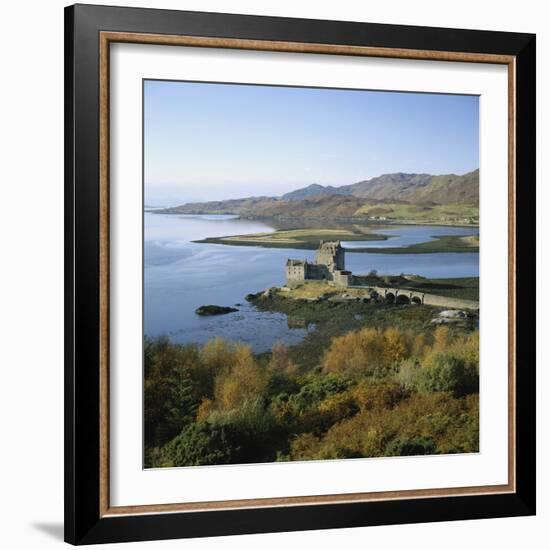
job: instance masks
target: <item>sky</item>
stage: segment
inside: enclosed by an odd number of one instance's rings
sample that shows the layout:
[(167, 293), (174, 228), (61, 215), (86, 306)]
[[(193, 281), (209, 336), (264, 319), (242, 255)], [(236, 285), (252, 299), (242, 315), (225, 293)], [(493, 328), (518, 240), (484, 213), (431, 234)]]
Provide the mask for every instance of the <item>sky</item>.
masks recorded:
[(443, 174), (463, 174), (479, 167), (479, 97), (473, 96), (330, 89), (145, 80), (144, 85), (144, 177), (146, 206), (166, 206), (192, 202), (267, 195), (274, 196), (314, 183), (325, 185), (346, 185), (387, 173), (397, 172)]

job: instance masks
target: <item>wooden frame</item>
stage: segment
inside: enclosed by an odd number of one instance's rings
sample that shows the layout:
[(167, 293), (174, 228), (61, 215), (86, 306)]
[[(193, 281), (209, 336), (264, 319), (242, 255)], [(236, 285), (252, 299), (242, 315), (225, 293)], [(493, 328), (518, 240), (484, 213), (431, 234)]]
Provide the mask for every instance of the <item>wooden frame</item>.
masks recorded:
[[(534, 228), (535, 117), (534, 96), (535, 39), (533, 35), (443, 29), (212, 14), (77, 5), (66, 9), (66, 488), (66, 540), (75, 544), (105, 542), (412, 522), (533, 514), (535, 509), (534, 374), (534, 317), (528, 307), (534, 302)], [(509, 283), (511, 290), (509, 298), (509, 477), (507, 485), (497, 486), (370, 493), (126, 507), (109, 506), (109, 69), (109, 45), (114, 42), (124, 42), (189, 46), (506, 64), (509, 70)], [(516, 370), (517, 358), (521, 358), (523, 368)]]

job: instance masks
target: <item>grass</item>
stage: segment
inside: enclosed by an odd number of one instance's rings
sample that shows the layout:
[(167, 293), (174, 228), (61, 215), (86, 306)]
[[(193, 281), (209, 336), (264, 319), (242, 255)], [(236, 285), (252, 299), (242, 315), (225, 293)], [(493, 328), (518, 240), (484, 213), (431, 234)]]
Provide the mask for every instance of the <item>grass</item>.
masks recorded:
[(459, 278), (433, 279), (427, 279), (419, 277), (402, 284), (402, 287), (410, 289), (459, 299), (474, 300), (479, 300), (479, 277)]
[(299, 300), (302, 299), (313, 299), (323, 295), (328, 296), (336, 295), (339, 290), (325, 282), (319, 281), (310, 281), (293, 288), (283, 293), (288, 298)]
[[(354, 296), (361, 297), (369, 295), (367, 289), (355, 288), (338, 288), (325, 282), (312, 280), (293, 288), (284, 291), (282, 295), (295, 300), (305, 300), (318, 298), (322, 296), (327, 298), (334, 296), (345, 294), (349, 296)], [(373, 286), (381, 286), (385, 285), (383, 279), (370, 278), (363, 284), (369, 284)]]
[(278, 230), (273, 232), (219, 237), (202, 239), (194, 242), (205, 243), (211, 243), (238, 246), (259, 246), (271, 248), (290, 248), (316, 250), (319, 246), (320, 240), (338, 240), (355, 241), (386, 240), (387, 236), (372, 233), (369, 228), (365, 227), (353, 226), (353, 229), (334, 229), (314, 228), (283, 230)]
[[(193, 242), (239, 246), (259, 246), (269, 248), (286, 248), (316, 250), (321, 240), (366, 241), (372, 241), (389, 240), (388, 236), (373, 233), (371, 229), (363, 226), (356, 225), (349, 229), (329, 229), (321, 228), (287, 229), (264, 233), (205, 238)], [(420, 253), (454, 253), (479, 252), (479, 236), (439, 236), (428, 242), (415, 244), (405, 247), (389, 247), (383, 248), (363, 247), (350, 250), (354, 253), (411, 254)]]
[(410, 245), (406, 247), (393, 247), (382, 248), (364, 247), (357, 249), (353, 248), (353, 252), (373, 253), (394, 254), (440, 253), (474, 253), (479, 252), (479, 236), (440, 236), (433, 239), (435, 240)]
[(384, 218), (388, 220), (396, 220), (416, 222), (447, 223), (456, 223), (477, 225), (479, 217), (479, 206), (457, 203), (442, 205), (418, 205), (403, 203), (371, 203), (363, 206), (355, 212), (355, 216), (365, 215), (377, 219)]
[[(420, 277), (411, 278), (399, 276), (369, 276), (362, 278), (362, 284), (366, 285), (414, 290), (422, 292), (460, 299), (479, 300), (479, 277), (459, 278), (431, 279)], [(368, 293), (366, 289), (356, 288), (338, 288), (321, 281), (310, 281), (284, 292), (280, 292), (281, 296), (296, 300), (304, 300), (313, 299), (323, 296), (327, 297), (345, 294), (353, 296), (364, 296)]]

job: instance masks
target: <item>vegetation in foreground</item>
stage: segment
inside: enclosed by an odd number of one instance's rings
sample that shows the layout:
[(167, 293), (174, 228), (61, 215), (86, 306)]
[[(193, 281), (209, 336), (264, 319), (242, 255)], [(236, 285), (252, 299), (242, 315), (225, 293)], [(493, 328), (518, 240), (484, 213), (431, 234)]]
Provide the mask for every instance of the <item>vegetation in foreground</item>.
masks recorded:
[[(376, 328), (367, 326), (325, 339), (324, 345), (317, 345), (318, 354), (299, 354), (309, 358), (300, 364), (291, 349), (282, 344), (275, 345), (270, 353), (254, 356), (249, 347), (215, 338), (202, 347), (174, 345), (163, 339), (145, 341), (145, 467), (159, 467), (262, 462), (476, 452), (479, 444), (478, 351), (478, 331), (445, 327), (429, 328), (421, 321), (406, 323), (410, 328), (380, 325)], [(399, 314), (406, 309), (394, 307), (395, 319), (406, 318)], [(406, 307), (407, 311), (428, 311), (420, 307)]]

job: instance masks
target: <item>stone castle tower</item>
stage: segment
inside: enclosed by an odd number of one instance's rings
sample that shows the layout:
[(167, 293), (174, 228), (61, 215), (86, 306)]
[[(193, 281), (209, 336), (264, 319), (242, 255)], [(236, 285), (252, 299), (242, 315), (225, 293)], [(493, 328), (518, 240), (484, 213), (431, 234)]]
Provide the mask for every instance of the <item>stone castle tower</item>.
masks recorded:
[(339, 241), (332, 241), (328, 242), (320, 241), (320, 245), (316, 252), (316, 264), (321, 265), (325, 265), (332, 274), (335, 270), (345, 271), (345, 253)]
[(345, 250), (341, 245), (340, 241), (332, 241), (328, 242), (320, 241), (320, 245), (316, 252), (314, 262), (309, 262), (306, 260), (288, 259), (286, 265), (286, 282), (287, 286), (292, 287), (302, 283), (308, 280), (316, 280), (329, 281), (337, 286), (350, 286), (353, 274), (345, 270)]

